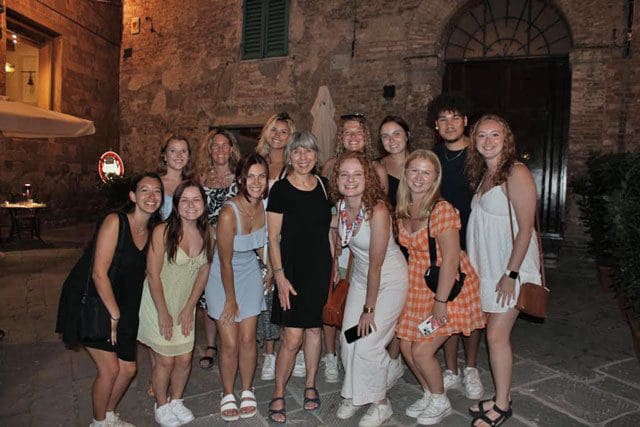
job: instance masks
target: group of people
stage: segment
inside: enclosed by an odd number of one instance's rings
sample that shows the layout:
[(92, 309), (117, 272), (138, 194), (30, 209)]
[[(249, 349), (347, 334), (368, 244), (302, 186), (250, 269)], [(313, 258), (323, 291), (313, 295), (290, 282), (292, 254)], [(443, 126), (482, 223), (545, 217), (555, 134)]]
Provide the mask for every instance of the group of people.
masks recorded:
[[(400, 353), (425, 393), (404, 412), (421, 424), (436, 424), (452, 412), (445, 390), (462, 386), (468, 398), (478, 400), (485, 394), (475, 363), (482, 330), (485, 326), (496, 395), (471, 406), (472, 426), (498, 426), (512, 415), (510, 391), (512, 364), (510, 333), (519, 312), (514, 308), (521, 280), (541, 284), (534, 227), (536, 189), (531, 173), (517, 158), (513, 135), (504, 118), (484, 114), (465, 136), (468, 114), (465, 99), (442, 94), (431, 103), (432, 122), (443, 142), (433, 150), (412, 150), (408, 123), (398, 116), (386, 116), (377, 132), (384, 157), (375, 161), (372, 131), (364, 114), (342, 115), (336, 136), (335, 155), (319, 169), (318, 143), (311, 132), (296, 132), (293, 120), (285, 113), (274, 115), (265, 124), (255, 153), (241, 157), (235, 137), (225, 129), (215, 128), (207, 134), (196, 157), (185, 137), (173, 136), (162, 146), (159, 173), (147, 173), (133, 180), (126, 212), (107, 215), (96, 237), (92, 278), (111, 319), (111, 338), (106, 342), (82, 342), (96, 365), (98, 374), (93, 386), (93, 426), (130, 426), (114, 410), (136, 372), (135, 352), (136, 340), (149, 347), (152, 365), (151, 392), (155, 398), (155, 420), (162, 426), (180, 426), (195, 418), (181, 400), (190, 372), (194, 340), (196, 306), (206, 310), (204, 329), (207, 345), (199, 366), (210, 368), (217, 353), (222, 386), (220, 413), (226, 422), (254, 416), (258, 410), (253, 387), (259, 343), (265, 350), (261, 378), (275, 380), (268, 416), (273, 423), (287, 422), (285, 388), (292, 374), (305, 377), (303, 409), (314, 412), (322, 403), (315, 381), (322, 358), (327, 382), (339, 381), (339, 359), (345, 371), (337, 417), (346, 420), (368, 404), (359, 426), (380, 426), (394, 413), (386, 392), (403, 372)], [(348, 266), (350, 283), (341, 331), (323, 324), (322, 314), (330, 285)], [(465, 344), (465, 369), (457, 369), (458, 336)], [(444, 345), (446, 368), (443, 374), (435, 354)], [(241, 383), (239, 399), (234, 394), (237, 372)], [(433, 286), (427, 286), (425, 273), (434, 274)], [(340, 355), (336, 353), (336, 334), (339, 338)], [(125, 236), (122, 245), (119, 237), (122, 226)], [(432, 330), (423, 330), (427, 320)]]

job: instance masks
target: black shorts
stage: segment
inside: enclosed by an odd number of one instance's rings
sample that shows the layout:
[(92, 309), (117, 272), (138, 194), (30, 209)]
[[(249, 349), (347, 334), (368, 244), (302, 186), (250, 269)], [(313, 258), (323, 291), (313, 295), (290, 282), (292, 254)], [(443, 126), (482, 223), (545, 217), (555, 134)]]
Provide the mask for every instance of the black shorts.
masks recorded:
[(134, 362), (136, 361), (136, 351), (137, 341), (135, 335), (118, 333), (116, 345), (112, 345), (110, 341), (85, 341), (81, 344), (85, 345), (83, 346), (116, 353), (117, 357), (123, 361)]

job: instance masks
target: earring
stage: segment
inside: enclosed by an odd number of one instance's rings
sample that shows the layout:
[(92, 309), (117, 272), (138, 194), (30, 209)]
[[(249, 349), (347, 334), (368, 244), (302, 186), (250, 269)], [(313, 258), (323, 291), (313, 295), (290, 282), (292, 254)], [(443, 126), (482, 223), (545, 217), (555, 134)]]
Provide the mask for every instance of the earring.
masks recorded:
[(436, 124), (435, 129), (438, 130), (439, 130), (439, 128)]

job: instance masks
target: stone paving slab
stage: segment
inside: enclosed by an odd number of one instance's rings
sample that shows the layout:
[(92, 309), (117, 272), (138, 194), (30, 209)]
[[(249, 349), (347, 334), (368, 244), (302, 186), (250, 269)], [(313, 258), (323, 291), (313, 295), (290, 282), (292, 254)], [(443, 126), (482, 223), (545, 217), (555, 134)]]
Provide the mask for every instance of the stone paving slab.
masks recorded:
[(606, 427), (636, 427), (640, 426), (640, 412), (633, 412), (635, 413), (628, 414), (621, 417), (606, 424)]

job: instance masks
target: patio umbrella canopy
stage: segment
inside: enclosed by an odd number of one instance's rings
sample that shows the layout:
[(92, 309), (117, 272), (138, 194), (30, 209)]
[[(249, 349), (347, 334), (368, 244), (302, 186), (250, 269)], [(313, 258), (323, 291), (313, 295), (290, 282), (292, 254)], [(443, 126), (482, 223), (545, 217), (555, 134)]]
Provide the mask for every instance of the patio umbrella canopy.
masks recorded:
[(328, 88), (325, 84), (319, 87), (317, 96), (310, 112), (314, 118), (312, 128), (312, 132), (317, 138), (320, 152), (318, 162), (322, 164), (333, 155), (333, 143), (337, 128), (334, 119), (335, 108)]
[(76, 137), (91, 135), (95, 133), (94, 123), (89, 120), (83, 119), (70, 115), (44, 109), (19, 102), (0, 100), (0, 130), (6, 137), (33, 138)]

